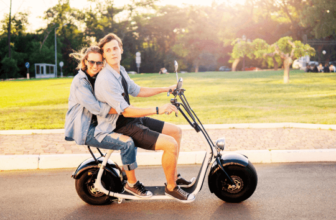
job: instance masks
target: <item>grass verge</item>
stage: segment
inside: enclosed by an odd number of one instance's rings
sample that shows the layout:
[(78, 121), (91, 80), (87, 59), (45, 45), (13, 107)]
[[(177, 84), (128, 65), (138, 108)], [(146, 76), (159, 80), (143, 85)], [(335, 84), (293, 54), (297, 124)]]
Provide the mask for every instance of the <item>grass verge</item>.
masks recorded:
[[(290, 71), (290, 84), (283, 84), (283, 71), (238, 72), (208, 72), (179, 74), (184, 80), (185, 93), (190, 104), (204, 124), (241, 123), (265, 123), (288, 122), (330, 124), (336, 124), (336, 105), (335, 101), (336, 93), (335, 87), (336, 83), (336, 75), (332, 73), (305, 73), (301, 71)], [(2, 95), (0, 99), (0, 130), (33, 129), (50, 129), (63, 128), (67, 106), (67, 102), (72, 78), (63, 78), (61, 79), (29, 80), (0, 82), (0, 91)], [(131, 77), (138, 85), (146, 87), (157, 87), (166, 86), (176, 83), (176, 74), (163, 75), (153, 74), (131, 75)], [(153, 107), (163, 105), (171, 99), (165, 93), (149, 98), (131, 98), (132, 104), (139, 107)], [(179, 117), (162, 115), (154, 118), (177, 124), (188, 124), (180, 114)]]

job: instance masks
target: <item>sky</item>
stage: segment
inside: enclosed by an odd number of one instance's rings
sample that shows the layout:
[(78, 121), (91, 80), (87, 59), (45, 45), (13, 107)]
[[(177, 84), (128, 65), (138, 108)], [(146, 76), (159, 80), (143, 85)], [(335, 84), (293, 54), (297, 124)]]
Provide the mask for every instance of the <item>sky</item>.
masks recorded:
[[(43, 14), (48, 8), (52, 7), (57, 4), (58, 0), (12, 0), (12, 17), (16, 13), (22, 11), (30, 11), (30, 14), (28, 18), (29, 23), (28, 30), (29, 32), (33, 32), (40, 28), (47, 27), (45, 22), (41, 17), (45, 14)], [(183, 4), (194, 5), (209, 5), (213, 4), (211, 0), (161, 0), (159, 5), (165, 5), (169, 4), (172, 5), (183, 6)], [(88, 8), (92, 3), (86, 0), (70, 0), (70, 6), (79, 9)], [(4, 19), (4, 14), (9, 13), (10, 0), (0, 0), (0, 20)], [(231, 2), (231, 4), (235, 3), (242, 4), (246, 1), (244, 0), (214, 0), (218, 3), (225, 2)], [(129, 3), (129, 0), (114, 0), (116, 6), (122, 6)]]

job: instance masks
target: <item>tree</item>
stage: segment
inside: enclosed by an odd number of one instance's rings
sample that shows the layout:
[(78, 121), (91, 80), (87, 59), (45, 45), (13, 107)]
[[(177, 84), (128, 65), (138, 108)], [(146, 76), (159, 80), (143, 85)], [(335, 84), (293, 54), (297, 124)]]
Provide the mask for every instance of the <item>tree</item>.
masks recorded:
[(336, 26), (336, 16), (335, 1), (329, 0), (330, 1), (324, 0), (325, 1), (317, 0), (308, 0), (303, 10), (301, 18), (304, 26), (312, 26), (313, 30), (313, 33), (316, 38), (324, 38), (335, 34)]
[[(205, 60), (201, 57), (206, 57), (210, 53), (217, 56), (220, 47), (220, 43), (217, 32), (218, 28), (218, 22), (216, 22), (217, 18), (216, 13), (217, 9), (217, 5), (212, 5), (214, 6), (208, 7), (190, 6), (187, 16), (187, 22), (185, 28), (180, 29), (180, 32), (178, 37), (177, 42), (173, 50), (178, 54), (193, 64), (195, 68), (195, 72), (198, 72), (200, 66)], [(184, 21), (181, 17), (181, 23)]]
[[(1, 61), (2, 66), (0, 70), (0, 77), (5, 79), (11, 77), (15, 78), (20, 76), (18, 74), (19, 68), (17, 66), (17, 61), (15, 59), (5, 56)], [(1, 74), (2, 72), (3, 74), (3, 75)]]
[[(76, 9), (71, 8), (68, 0), (59, 0), (57, 4), (46, 11), (44, 19), (48, 22), (48, 28), (39, 30), (41, 34), (46, 36), (41, 40), (41, 44), (40, 50), (42, 50), (44, 46), (44, 41), (48, 41), (46, 47), (50, 49), (51, 47), (55, 48), (54, 45), (54, 37), (52, 33), (56, 30), (57, 40), (57, 62), (64, 61), (63, 71), (66, 75), (70, 73), (76, 73), (77, 62), (73, 59), (69, 57), (69, 54), (80, 49), (85, 46), (88, 46), (90, 40), (86, 38), (83, 32), (78, 28), (84, 23), (78, 18), (81, 18), (82, 12)], [(59, 58), (59, 52), (62, 55)], [(57, 68), (58, 72), (61, 69)], [(40, 57), (37, 54), (36, 57)]]
[[(313, 56), (315, 55), (315, 49), (310, 46), (311, 45), (305, 44), (304, 44), (300, 41), (293, 41), (293, 37), (284, 37), (282, 38), (281, 38), (275, 43), (269, 46), (265, 44), (260, 40), (256, 41), (256, 43), (254, 44), (260, 43), (260, 45), (264, 44), (262, 47), (256, 47), (255, 49), (260, 51), (255, 51), (255, 54), (259, 54), (258, 57), (262, 57), (261, 56), (262, 53), (264, 58), (279, 56), (283, 60), (284, 72), (284, 83), (289, 83), (289, 77), (290, 65), (292, 64), (293, 60), (306, 55)], [(269, 51), (274, 51), (270, 53), (269, 52)]]
[[(251, 59), (253, 58), (253, 46), (251, 42), (237, 38), (236, 40), (232, 42), (233, 48), (231, 55), (231, 60), (230, 58), (229, 62), (232, 63), (232, 71), (236, 71), (236, 68), (238, 64), (242, 58), (247, 57)], [(243, 66), (243, 70), (244, 72), (244, 68)]]
[(260, 59), (264, 61), (264, 63), (267, 63), (268, 67), (274, 67), (274, 70), (277, 70), (278, 68), (282, 63), (281, 57), (276, 53), (274, 47), (271, 47), (265, 40), (257, 38), (252, 42), (253, 46), (253, 52), (254, 56), (256, 59)]
[[(131, 3), (123, 7), (117, 7), (114, 5), (112, 0), (106, 0), (103, 2), (96, 0), (91, 1), (96, 3), (96, 7), (85, 10), (81, 16), (85, 23), (85, 35), (94, 41), (98, 41), (109, 33), (113, 33), (120, 37), (123, 43), (123, 47), (124, 51), (123, 55), (122, 64), (128, 70), (132, 69), (135, 70), (135, 52), (141, 51), (143, 59), (145, 56), (145, 52), (144, 47), (148, 48), (147, 53), (151, 58), (146, 60), (151, 68), (143, 68), (146, 64), (142, 62), (141, 67), (142, 70), (153, 71), (153, 64), (159, 63), (156, 60), (160, 58), (157, 53), (156, 49), (152, 47), (155, 46), (144, 41), (151, 41), (150, 37), (153, 35), (147, 33), (148, 28), (147, 27), (150, 20), (154, 17), (160, 17), (160, 13), (156, 14), (157, 12), (155, 4), (156, 0), (132, 0)], [(154, 31), (152, 28), (150, 31)]]

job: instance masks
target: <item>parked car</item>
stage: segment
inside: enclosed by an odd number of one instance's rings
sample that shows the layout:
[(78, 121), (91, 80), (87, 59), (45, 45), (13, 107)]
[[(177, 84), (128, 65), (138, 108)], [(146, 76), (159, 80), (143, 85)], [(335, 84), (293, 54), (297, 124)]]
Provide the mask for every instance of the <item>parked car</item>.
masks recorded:
[(221, 66), (219, 69), (219, 71), (231, 71), (231, 68), (225, 66)]
[(333, 65), (336, 66), (336, 61), (331, 61), (330, 60), (329, 65)]
[(310, 67), (311, 65), (315, 65), (318, 66), (319, 64), (319, 62), (317, 61), (310, 61), (309, 63)]

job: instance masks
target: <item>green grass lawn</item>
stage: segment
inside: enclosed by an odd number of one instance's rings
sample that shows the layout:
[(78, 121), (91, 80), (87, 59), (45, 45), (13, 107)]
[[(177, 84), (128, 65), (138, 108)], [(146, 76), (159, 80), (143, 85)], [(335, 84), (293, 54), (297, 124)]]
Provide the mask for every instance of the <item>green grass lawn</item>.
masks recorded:
[[(259, 123), (292, 122), (323, 124), (336, 124), (336, 104), (335, 100), (336, 94), (336, 73), (305, 73), (301, 71), (290, 71), (290, 84), (283, 84), (283, 71), (279, 71), (241, 72), (212, 72), (179, 74), (184, 80), (185, 93), (190, 104), (204, 124), (241, 123)], [(63, 128), (67, 109), (67, 102), (72, 78), (64, 78), (60, 79), (29, 80), (0, 82), (0, 130), (25, 129), (50, 129)], [(138, 85), (146, 87), (158, 87), (171, 85), (177, 82), (175, 74), (164, 75), (152, 74), (131, 75), (131, 77)], [(131, 98), (131, 104), (140, 107), (153, 107), (163, 105), (171, 99), (165, 93), (149, 98)], [(169, 116), (153, 116), (159, 119), (177, 124), (188, 124), (181, 115), (176, 118), (173, 114)]]

